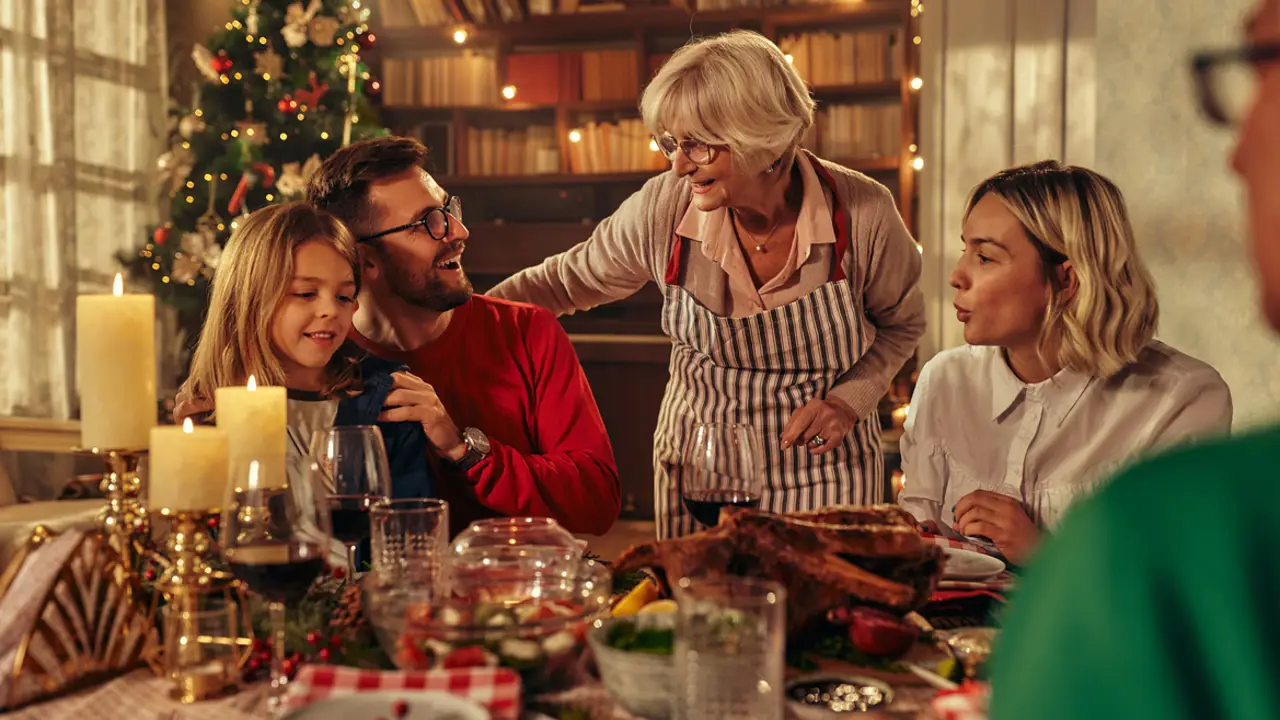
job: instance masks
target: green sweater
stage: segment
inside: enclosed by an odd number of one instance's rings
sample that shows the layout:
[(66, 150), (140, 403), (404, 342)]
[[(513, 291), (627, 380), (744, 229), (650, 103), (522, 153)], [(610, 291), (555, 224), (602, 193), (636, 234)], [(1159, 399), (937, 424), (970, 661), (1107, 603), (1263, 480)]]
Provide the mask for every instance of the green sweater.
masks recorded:
[(1165, 720), (1233, 720), (1280, 717), (1280, 432), (1279, 426), (1234, 438), (1178, 449), (1133, 467), (1068, 514), (1058, 533), (1046, 541), (1015, 597), (994, 654), (991, 720), (1146, 718)]

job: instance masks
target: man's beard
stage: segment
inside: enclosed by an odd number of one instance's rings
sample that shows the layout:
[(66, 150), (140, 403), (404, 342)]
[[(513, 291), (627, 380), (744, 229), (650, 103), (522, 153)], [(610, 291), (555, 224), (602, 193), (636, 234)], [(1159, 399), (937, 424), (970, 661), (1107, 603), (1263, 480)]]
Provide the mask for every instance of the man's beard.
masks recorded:
[(473, 294), (473, 287), (465, 272), (461, 273), (461, 286), (451, 286), (438, 278), (433, 267), (428, 275), (415, 273), (407, 268), (391, 265), (392, 269), (388, 277), (389, 285), (396, 295), (406, 302), (417, 307), (437, 312), (446, 312), (462, 305), (469, 301)]

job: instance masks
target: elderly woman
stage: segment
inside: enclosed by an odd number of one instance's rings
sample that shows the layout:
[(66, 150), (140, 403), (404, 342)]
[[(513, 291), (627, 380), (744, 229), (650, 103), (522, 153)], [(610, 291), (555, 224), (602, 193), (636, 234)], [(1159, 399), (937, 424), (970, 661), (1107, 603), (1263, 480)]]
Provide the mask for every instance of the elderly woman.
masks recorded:
[(832, 504), (881, 502), (884, 483), (876, 405), (913, 349), (924, 328), (919, 255), (887, 188), (856, 172), (818, 158), (800, 148), (800, 140), (813, 121), (814, 103), (805, 84), (775, 45), (755, 32), (738, 31), (690, 42), (672, 56), (645, 90), (640, 103), (643, 119), (672, 163), (672, 171), (651, 179), (582, 243), (508, 279), (489, 294), (532, 303), (562, 315), (630, 296), (651, 280), (664, 290), (662, 326), (673, 342), (670, 376), (655, 435), (655, 490), (659, 537), (677, 536), (695, 528), (681, 506), (679, 472), (695, 423), (719, 422), (751, 425), (763, 435), (762, 507), (775, 511), (808, 510)]
[(967, 345), (938, 354), (922, 368), (901, 442), (906, 483), (899, 502), (930, 530), (990, 540), (1010, 561), (1022, 564), (1036, 547), (1043, 527), (1052, 527), (1079, 495), (1089, 491), (1121, 463), (1144, 451), (1201, 434), (1229, 431), (1232, 415), (1230, 391), (1214, 368), (1153, 339), (1158, 319), (1158, 304), (1150, 276), (1140, 260), (1123, 197), (1114, 183), (1089, 170), (1048, 161), (1000, 172), (977, 186), (967, 205), (962, 235), (964, 250), (950, 278)]

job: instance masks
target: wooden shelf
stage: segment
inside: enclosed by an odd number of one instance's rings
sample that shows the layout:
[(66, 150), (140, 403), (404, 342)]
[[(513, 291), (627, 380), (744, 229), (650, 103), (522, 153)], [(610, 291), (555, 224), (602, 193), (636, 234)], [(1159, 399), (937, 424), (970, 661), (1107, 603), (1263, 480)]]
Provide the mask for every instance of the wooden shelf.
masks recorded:
[(811, 91), (816, 100), (823, 102), (874, 99), (899, 99), (902, 91), (901, 80), (889, 80), (881, 82), (823, 86), (811, 86)]
[(603, 100), (601, 101), (579, 101), (559, 103), (525, 103), (514, 101), (501, 105), (483, 106), (384, 106), (380, 109), (388, 117), (405, 119), (443, 117), (457, 112), (472, 113), (553, 112), (561, 108), (569, 111), (638, 112), (638, 106), (636, 100)]
[(437, 38), (453, 45), (452, 34), (459, 27), (469, 27), (468, 44), (509, 44), (542, 42), (549, 43), (576, 40), (601, 40), (622, 37), (632, 38), (637, 29), (699, 34), (714, 30), (742, 26), (770, 26), (787, 29), (809, 27), (817, 24), (826, 27), (843, 23), (868, 23), (897, 21), (905, 17), (908, 5), (898, 0), (870, 0), (856, 3), (842, 2), (794, 6), (740, 8), (729, 10), (691, 13), (681, 8), (661, 6), (618, 11), (529, 16), (522, 22), (475, 27), (465, 23), (411, 28), (375, 28), (381, 52), (395, 54), (418, 54), (433, 46), (423, 40)]
[(663, 171), (646, 171), (611, 173), (558, 174), (502, 175), (457, 175), (436, 177), (437, 182), (446, 188), (488, 186), (550, 184), (642, 183)]

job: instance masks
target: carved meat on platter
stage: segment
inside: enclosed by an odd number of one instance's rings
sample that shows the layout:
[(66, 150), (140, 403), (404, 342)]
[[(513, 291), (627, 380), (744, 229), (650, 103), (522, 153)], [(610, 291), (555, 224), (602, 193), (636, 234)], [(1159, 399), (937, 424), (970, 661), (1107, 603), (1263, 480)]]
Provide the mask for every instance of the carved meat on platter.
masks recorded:
[(732, 575), (773, 579), (787, 589), (788, 632), (799, 633), (826, 616), (827, 610), (854, 605), (876, 605), (901, 615), (924, 604), (936, 586), (942, 567), (942, 549), (922, 538), (902, 510), (895, 506), (838, 506), (812, 512), (779, 514), (729, 507), (723, 508), (718, 526), (680, 538), (636, 545), (624, 552), (612, 566), (616, 574), (650, 568), (667, 587), (681, 577)]

